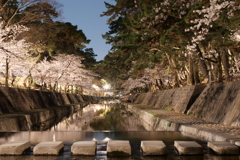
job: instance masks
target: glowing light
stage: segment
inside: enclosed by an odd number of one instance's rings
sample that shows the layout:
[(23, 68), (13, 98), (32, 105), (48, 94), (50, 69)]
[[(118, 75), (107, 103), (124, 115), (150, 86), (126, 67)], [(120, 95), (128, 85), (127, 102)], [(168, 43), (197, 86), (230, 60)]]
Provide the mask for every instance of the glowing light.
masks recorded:
[(102, 87), (107, 90), (108, 89), (110, 89), (110, 85), (107, 84)]
[(94, 84), (91, 86), (95, 89), (99, 89), (100, 88), (96, 85)]
[(106, 138), (101, 141), (107, 141), (112, 140), (108, 137), (106, 137)]

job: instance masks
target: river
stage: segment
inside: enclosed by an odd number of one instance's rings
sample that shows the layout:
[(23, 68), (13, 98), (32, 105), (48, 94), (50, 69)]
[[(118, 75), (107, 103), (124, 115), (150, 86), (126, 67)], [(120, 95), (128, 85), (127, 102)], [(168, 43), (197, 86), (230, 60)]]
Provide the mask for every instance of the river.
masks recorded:
[[(65, 117), (61, 122), (59, 122), (53, 126), (43, 127), (44, 128), (49, 128), (43, 130), (39, 127), (39, 131), (5, 132), (0, 133), (0, 144), (12, 141), (30, 141), (33, 148), (37, 143), (45, 141), (64, 141), (64, 151), (58, 156), (33, 156), (32, 149), (28, 151), (25, 155), (19, 156), (1, 156), (0, 159), (13, 160), (25, 160), (29, 159), (38, 160), (71, 160), (96, 160), (94, 159), (103, 160), (134, 160), (132, 159), (141, 160), (200, 160), (204, 159), (225, 160), (235, 160), (239, 158), (239, 156), (220, 156), (216, 155), (209, 150), (205, 141), (182, 135), (180, 132), (163, 131), (159, 132), (148, 129), (151, 127), (141, 124), (140, 120), (134, 114), (129, 111), (127, 107), (119, 104), (92, 104), (75, 113), (69, 117)], [(129, 157), (124, 158), (114, 157), (109, 158), (106, 154), (106, 145), (109, 139), (114, 140), (129, 140), (133, 154)], [(204, 147), (204, 155), (190, 156), (179, 156), (176, 151), (173, 145), (175, 140), (185, 140), (187, 141), (192, 140), (196, 141)], [(142, 140), (161, 140), (167, 145), (167, 155), (163, 156), (142, 156), (140, 149), (140, 144)], [(72, 144), (77, 141), (86, 141), (91, 141), (93, 140), (97, 141), (97, 149), (96, 156), (72, 156), (70, 150)]]

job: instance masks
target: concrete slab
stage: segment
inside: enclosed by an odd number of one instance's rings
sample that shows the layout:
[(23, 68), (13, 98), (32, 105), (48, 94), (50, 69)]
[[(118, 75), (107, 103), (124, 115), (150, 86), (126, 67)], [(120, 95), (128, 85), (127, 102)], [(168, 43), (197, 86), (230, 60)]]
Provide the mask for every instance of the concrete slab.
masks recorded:
[(73, 143), (73, 145), (71, 147), (71, 153), (74, 155), (94, 155), (96, 154), (96, 150), (97, 142), (95, 141), (81, 141)]
[(174, 141), (174, 145), (178, 151), (179, 155), (198, 155), (203, 154), (203, 150), (202, 146), (197, 143), (198, 142), (192, 141)]
[(162, 142), (164, 141), (141, 141), (141, 148), (143, 156), (152, 155), (165, 155), (166, 153), (166, 145)]
[(62, 141), (55, 141), (57, 142), (52, 141), (48, 141), (46, 142), (42, 142), (36, 145), (33, 150), (33, 154), (36, 155), (59, 155), (59, 152), (63, 149), (64, 145)]
[(125, 140), (109, 140), (107, 144), (107, 155), (110, 156), (130, 156), (131, 154), (131, 147), (129, 141)]
[(0, 145), (0, 155), (22, 155), (24, 152), (25, 151), (31, 147), (31, 145), (29, 141), (25, 141), (21, 142), (10, 142)]
[(231, 142), (222, 141), (218, 141), (216, 142), (208, 142), (207, 146), (213, 150), (215, 152), (220, 155), (238, 155), (239, 153), (239, 149), (236, 145), (229, 143)]

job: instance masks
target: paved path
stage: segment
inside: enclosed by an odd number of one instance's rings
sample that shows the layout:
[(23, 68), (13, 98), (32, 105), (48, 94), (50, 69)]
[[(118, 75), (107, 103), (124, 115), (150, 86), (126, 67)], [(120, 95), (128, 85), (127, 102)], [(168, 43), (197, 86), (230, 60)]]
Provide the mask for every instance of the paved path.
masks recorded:
[(215, 130), (232, 135), (236, 136), (240, 138), (240, 127), (232, 126), (227, 126), (222, 124), (218, 124), (210, 122), (206, 122), (206, 121), (200, 119), (193, 116), (189, 116), (182, 113), (179, 113), (171, 111), (155, 108), (149, 106), (137, 104), (130, 104), (135, 106), (142, 109), (154, 115), (155, 116), (159, 117), (162, 119), (164, 119), (175, 123), (192, 125)]

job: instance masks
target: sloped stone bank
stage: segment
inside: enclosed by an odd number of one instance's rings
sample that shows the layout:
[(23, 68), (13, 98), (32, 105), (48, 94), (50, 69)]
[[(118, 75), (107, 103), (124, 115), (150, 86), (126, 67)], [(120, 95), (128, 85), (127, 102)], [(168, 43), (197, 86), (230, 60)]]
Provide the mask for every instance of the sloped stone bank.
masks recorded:
[(125, 104), (132, 113), (139, 117), (140, 120), (142, 124), (147, 130), (152, 131), (178, 131), (186, 135), (201, 139), (207, 141), (228, 141), (234, 144), (235, 142), (240, 140), (240, 127), (236, 127), (226, 126), (204, 121), (198, 118), (192, 116), (188, 116), (184, 114), (165, 110), (160, 110), (155, 108), (149, 107), (143, 105), (128, 103), (129, 104)]
[(97, 103), (97, 98), (92, 96), (62, 93), (48, 92), (32, 90), (14, 88), (0, 87), (0, 130), (1, 132), (34, 130), (40, 130), (38, 129), (44, 130), (51, 125), (70, 115), (80, 109), (86, 106), (90, 103)]
[(178, 112), (183, 113), (188, 115), (192, 115), (203, 120), (218, 124), (222, 124), (232, 126), (236, 126), (240, 127), (240, 81), (233, 81), (235, 82), (219, 83), (212, 83), (205, 86), (200, 85), (194, 86), (190, 86), (181, 88), (166, 90), (156, 92), (131, 95), (129, 98), (132, 103), (146, 105), (153, 107), (170, 111)]
[(239, 80), (234, 82), (220, 83), (213, 83), (207, 86), (202, 93), (191, 107), (188, 113), (204, 120), (216, 123), (224, 124), (225, 125), (236, 126), (240, 127), (240, 84)]
[(195, 86), (189, 86), (180, 88), (165, 90), (154, 92), (143, 93), (139, 94), (132, 95), (128, 98), (132, 101), (131, 102), (139, 104), (148, 105), (158, 108), (174, 111), (184, 113), (186, 113), (190, 107), (195, 101), (201, 93), (205, 87), (206, 86), (201, 85), (197, 85)]

